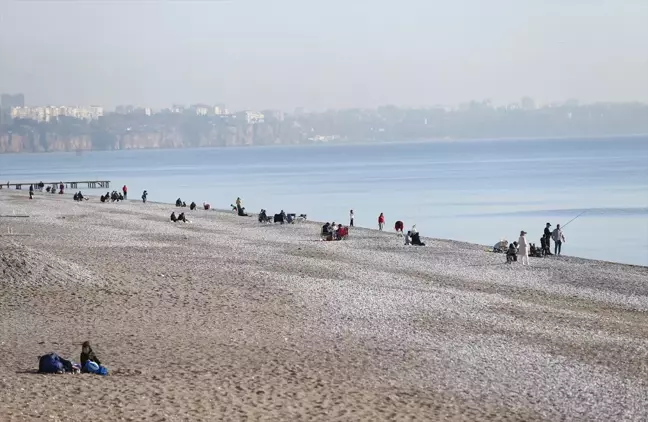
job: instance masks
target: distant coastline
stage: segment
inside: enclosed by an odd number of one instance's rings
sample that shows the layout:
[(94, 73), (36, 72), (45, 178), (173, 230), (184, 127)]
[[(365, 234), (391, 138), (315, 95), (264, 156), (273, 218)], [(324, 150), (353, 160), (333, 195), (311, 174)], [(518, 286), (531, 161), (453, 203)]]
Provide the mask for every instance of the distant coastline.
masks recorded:
[(544, 137), (540, 136), (512, 137), (457, 138), (408, 139), (404, 140), (371, 140), (316, 142), (299, 144), (282, 144), (246, 145), (224, 145), (180, 146), (174, 147), (168, 146), (118, 149), (84, 149), (39, 151), (26, 150), (20, 151), (0, 151), (0, 155), (51, 153), (75, 153), (79, 155), (90, 152), (101, 152), (135, 150), (165, 150), (188, 149), (208, 149), (257, 148), (281, 148), (301, 146), (301, 147), (346, 146), (387, 145), (464, 142), (500, 142), (553, 140), (588, 141), (609, 140), (610, 138), (643, 140), (648, 141), (648, 132), (644, 133), (628, 134), (593, 135), (589, 136), (560, 136)]
[(92, 120), (62, 117), (46, 121), (15, 119), (8, 124), (0, 125), (0, 153), (99, 151), (113, 150), (267, 146), (283, 145), (356, 144), (410, 142), (447, 142), (487, 140), (588, 139), (648, 136), (648, 104), (633, 103), (619, 104), (564, 105), (525, 109), (515, 108), (497, 108), (481, 103), (472, 103), (466, 107), (457, 109), (432, 108), (424, 109), (403, 109), (395, 107), (385, 107), (369, 110), (355, 109), (291, 115), (280, 113), (257, 113), (259, 120), (250, 120), (250, 112), (222, 115), (199, 115), (188, 113), (163, 112), (150, 115), (109, 113)]

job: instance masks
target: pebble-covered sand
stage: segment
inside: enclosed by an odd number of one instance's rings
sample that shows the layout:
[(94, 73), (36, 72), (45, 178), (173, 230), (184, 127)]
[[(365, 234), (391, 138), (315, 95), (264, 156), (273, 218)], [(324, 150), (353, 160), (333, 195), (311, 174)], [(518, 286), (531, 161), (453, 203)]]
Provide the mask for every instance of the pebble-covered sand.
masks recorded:
[[(135, 202), (101, 204), (97, 198), (78, 204), (68, 196), (37, 194), (32, 202), (24, 192), (0, 190), (0, 215), (27, 214), (30, 218), (0, 218), (0, 421), (46, 420), (51, 421), (343, 420), (582, 421), (648, 421), (648, 268), (563, 257), (531, 260), (531, 268), (504, 264), (505, 256), (484, 251), (484, 246), (425, 238), (427, 247), (408, 247), (393, 233), (354, 228), (348, 241), (319, 242), (319, 224), (267, 225), (227, 212), (186, 210), (191, 224), (169, 222), (172, 205)], [(38, 356), (53, 351), (78, 362), (81, 343), (88, 339), (111, 375), (37, 375)]]

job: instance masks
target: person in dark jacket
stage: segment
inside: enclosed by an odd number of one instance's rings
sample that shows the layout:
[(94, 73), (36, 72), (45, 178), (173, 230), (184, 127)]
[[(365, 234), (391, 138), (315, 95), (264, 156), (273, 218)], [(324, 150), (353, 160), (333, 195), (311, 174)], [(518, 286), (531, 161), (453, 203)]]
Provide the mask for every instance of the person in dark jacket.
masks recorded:
[(170, 218), (171, 221), (173, 222), (177, 222), (178, 219), (177, 218), (174, 211), (173, 213), (172, 211)]
[(85, 341), (82, 345), (82, 349), (80, 357), (82, 372), (86, 372), (85, 365), (87, 361), (91, 361), (97, 363), (97, 365), (101, 365), (101, 363), (92, 349), (89, 342)]
[(510, 244), (506, 254), (507, 263), (510, 264), (515, 261), (517, 261), (517, 250), (516, 246), (512, 243)]
[(544, 248), (545, 246), (544, 253), (546, 255), (551, 255), (550, 248), (550, 241), (552, 233), (550, 229), (551, 225), (548, 221), (544, 230)]
[(411, 240), (411, 244), (413, 245), (420, 246), (425, 246), (425, 243), (421, 241), (420, 236), (421, 235), (417, 232), (410, 231)]
[(192, 211), (196, 209), (196, 204), (195, 202), (191, 202), (190, 206), (190, 210)]

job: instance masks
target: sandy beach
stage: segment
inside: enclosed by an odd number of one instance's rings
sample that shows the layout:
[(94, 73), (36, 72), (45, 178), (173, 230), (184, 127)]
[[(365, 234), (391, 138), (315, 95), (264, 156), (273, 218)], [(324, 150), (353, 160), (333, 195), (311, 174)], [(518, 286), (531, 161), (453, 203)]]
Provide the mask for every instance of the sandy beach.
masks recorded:
[[(648, 268), (566, 257), (531, 258), (531, 268), (504, 265), (505, 256), (487, 252), (483, 246), (425, 237), (427, 247), (407, 247), (394, 233), (355, 228), (346, 242), (320, 242), (318, 222), (268, 226), (224, 211), (186, 211), (190, 224), (169, 222), (172, 205), (140, 202), (102, 203), (95, 197), (79, 204), (67, 196), (39, 194), (30, 202), (27, 192), (0, 190), (0, 215), (26, 214), (30, 218), (0, 218), (0, 421), (46, 420), (50, 421), (349, 420), (551, 421), (555, 420), (648, 421)], [(111, 375), (36, 375), (39, 356), (51, 351), (77, 361), (84, 340), (89, 340)]]

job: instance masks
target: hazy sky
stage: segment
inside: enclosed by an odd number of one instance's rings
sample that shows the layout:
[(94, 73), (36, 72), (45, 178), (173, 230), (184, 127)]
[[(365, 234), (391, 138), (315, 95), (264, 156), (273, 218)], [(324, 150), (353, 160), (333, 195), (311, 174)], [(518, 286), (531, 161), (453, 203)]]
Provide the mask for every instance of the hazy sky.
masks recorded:
[(110, 108), (120, 103), (164, 107), (172, 103), (223, 102), (231, 108), (275, 108), (291, 110), (298, 105), (313, 109), (374, 106), (384, 104), (415, 106), (458, 103), (473, 99), (490, 99), (496, 103), (515, 101), (527, 94), (541, 103), (576, 98), (584, 102), (637, 100), (648, 101), (648, 0), (232, 0), (228, 1), (152, 0), (0, 0), (0, 92), (24, 92), (28, 104), (101, 104)]

